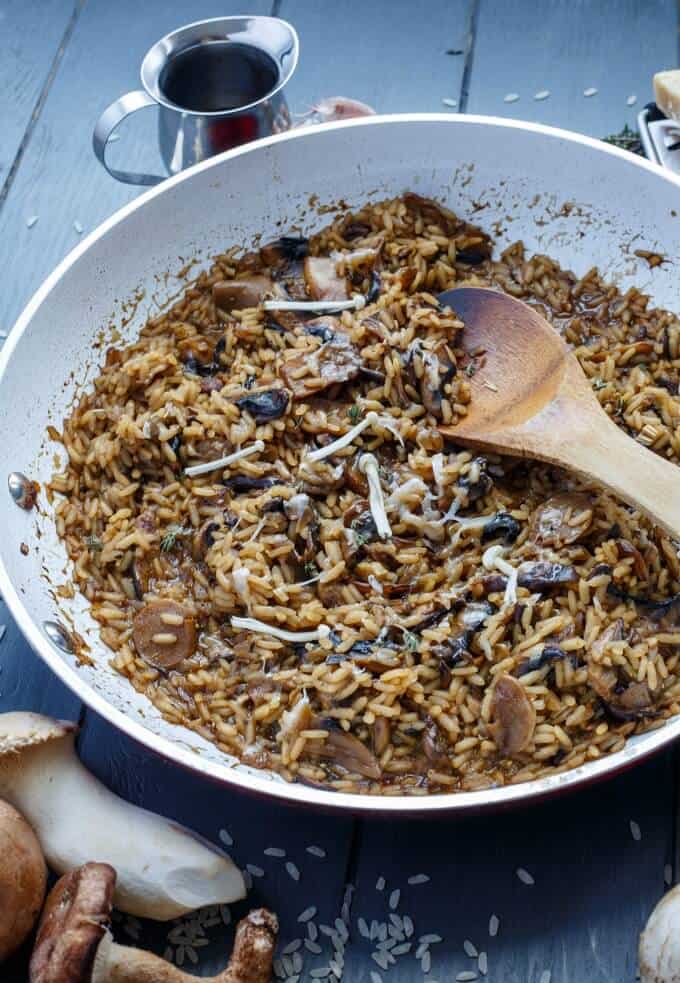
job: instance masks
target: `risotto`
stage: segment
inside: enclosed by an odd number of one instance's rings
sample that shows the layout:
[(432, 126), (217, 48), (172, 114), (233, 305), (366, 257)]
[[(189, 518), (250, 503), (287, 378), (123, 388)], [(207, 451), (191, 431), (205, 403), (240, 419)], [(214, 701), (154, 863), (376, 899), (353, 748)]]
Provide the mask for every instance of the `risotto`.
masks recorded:
[(171, 309), (148, 321), (134, 345), (109, 349), (99, 376), (62, 426), (68, 465), (51, 483), (58, 529), (73, 562), (74, 583), (89, 603), (114, 667), (169, 720), (192, 729), (251, 766), (326, 788), (382, 794), (421, 794), (487, 788), (566, 770), (621, 748), (630, 734), (656, 726), (680, 711), (679, 546), (637, 512), (598, 488), (548, 465), (466, 450), (440, 433), (467, 413), (471, 380), (485, 353), (464, 351), (464, 326), (435, 296), (453, 285), (491, 286), (535, 305), (571, 345), (603, 408), (632, 437), (675, 462), (680, 456), (678, 379), (680, 322), (633, 288), (623, 295), (592, 270), (580, 279), (543, 255), (528, 257), (520, 241), (496, 257), (490, 236), (434, 202), (408, 194), (340, 217), (309, 239), (290, 235), (248, 253), (236, 248), (222, 254)]

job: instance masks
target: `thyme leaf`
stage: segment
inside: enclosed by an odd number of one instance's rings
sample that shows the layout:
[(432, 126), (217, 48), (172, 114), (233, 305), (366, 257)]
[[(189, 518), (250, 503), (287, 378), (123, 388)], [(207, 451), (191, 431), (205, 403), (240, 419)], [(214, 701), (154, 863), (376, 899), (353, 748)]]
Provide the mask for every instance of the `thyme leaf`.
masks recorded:
[(180, 525), (176, 524), (172, 524), (168, 527), (164, 536), (161, 541), (160, 546), (161, 551), (166, 552), (171, 551), (175, 546), (178, 538), (185, 534), (185, 529)]

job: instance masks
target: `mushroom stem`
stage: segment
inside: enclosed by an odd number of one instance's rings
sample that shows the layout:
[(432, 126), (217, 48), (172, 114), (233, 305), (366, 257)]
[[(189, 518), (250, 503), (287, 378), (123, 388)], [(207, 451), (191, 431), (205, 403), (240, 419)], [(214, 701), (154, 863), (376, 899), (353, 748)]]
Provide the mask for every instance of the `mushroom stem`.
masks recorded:
[[(153, 954), (115, 943), (109, 931), (116, 872), (109, 864), (87, 863), (59, 879), (48, 896), (30, 963), (29, 983), (188, 983), (195, 978)], [(250, 913), (237, 927), (233, 953), (225, 970), (211, 979), (213, 983), (269, 983), (278, 926), (277, 917), (262, 908)]]
[[(264, 908), (249, 913), (239, 924), (236, 933), (233, 951), (228, 964), (219, 975), (205, 979), (205, 983), (270, 983), (273, 953), (278, 926), (276, 918)], [(117, 944), (107, 931), (98, 948), (92, 975), (92, 983), (192, 983), (197, 978), (184, 972), (176, 966), (147, 951)]]
[(363, 453), (359, 463), (359, 469), (366, 476), (369, 487), (369, 505), (379, 536), (384, 539), (391, 536), (392, 532), (385, 509), (385, 505), (381, 486), (377, 461), (374, 455), (369, 453)]
[(133, 805), (116, 796), (83, 767), (74, 749), (76, 725), (25, 712), (0, 714), (0, 796), (20, 810), (36, 832), (50, 867), (60, 873), (74, 869), (94, 857), (115, 867), (119, 873), (115, 904), (129, 914), (165, 921), (207, 904), (226, 903), (245, 896), (245, 887), (241, 873), (223, 852), (179, 825)]

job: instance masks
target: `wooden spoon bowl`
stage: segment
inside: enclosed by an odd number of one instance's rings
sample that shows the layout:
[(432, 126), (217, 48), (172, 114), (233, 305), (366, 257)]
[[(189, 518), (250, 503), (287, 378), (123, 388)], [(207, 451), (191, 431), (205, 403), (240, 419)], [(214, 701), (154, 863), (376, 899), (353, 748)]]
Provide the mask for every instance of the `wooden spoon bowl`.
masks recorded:
[(461, 287), (439, 294), (440, 303), (450, 306), (465, 324), (461, 345), (471, 355), (482, 354), (480, 367), (470, 379), (472, 396), (467, 415), (457, 425), (440, 427), (441, 433), (457, 442), (513, 456), (527, 457), (564, 467), (587, 479), (594, 479), (630, 505), (636, 507), (675, 538), (680, 539), (680, 469), (625, 434), (604, 412), (577, 360), (559, 334), (535, 309), (508, 295), (489, 288)]

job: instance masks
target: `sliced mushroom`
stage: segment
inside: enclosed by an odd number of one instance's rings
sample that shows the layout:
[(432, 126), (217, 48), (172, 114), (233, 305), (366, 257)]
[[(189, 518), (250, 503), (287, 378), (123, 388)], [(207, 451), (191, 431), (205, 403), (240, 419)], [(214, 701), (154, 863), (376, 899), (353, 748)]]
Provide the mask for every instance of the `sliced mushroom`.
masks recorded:
[(271, 293), (274, 285), (270, 277), (262, 274), (240, 276), (230, 281), (221, 281), (214, 284), (212, 288), (212, 296), (216, 307), (226, 312), (248, 308), (257, 307), (267, 295)]
[(439, 771), (444, 772), (450, 770), (451, 765), (446, 742), (439, 728), (429, 714), (426, 718), (426, 726), (422, 735), (422, 748), (426, 759), (431, 766)]
[(275, 268), (279, 266), (301, 261), (309, 254), (309, 241), (306, 237), (284, 236), (267, 244), (260, 248), (259, 254), (261, 261), (267, 266)]
[(286, 355), (280, 367), (279, 372), (287, 388), (291, 390), (295, 399), (304, 399), (337, 383), (344, 383), (357, 377), (363, 363), (360, 355), (345, 335), (335, 334), (333, 339), (312, 352), (296, 352)]
[(573, 543), (584, 537), (592, 525), (593, 517), (592, 502), (587, 495), (580, 493), (565, 493), (551, 497), (537, 508), (533, 514), (529, 529), (529, 538), (538, 545), (560, 547)]
[(373, 741), (373, 750), (375, 755), (379, 758), (389, 745), (391, 737), (391, 727), (389, 721), (386, 717), (378, 716), (373, 725), (372, 737)]
[(529, 746), (533, 738), (536, 722), (536, 714), (530, 699), (521, 683), (515, 678), (507, 674), (499, 676), (494, 686), (491, 707), (492, 722), (489, 726), (489, 731), (500, 751), (510, 755), (522, 752)]
[(483, 457), (477, 457), (470, 464), (467, 473), (459, 478), (456, 484), (457, 488), (466, 492), (467, 504), (473, 503), (489, 494), (494, 484), (493, 479), (488, 472), (488, 461)]
[(333, 340), (338, 333), (344, 332), (340, 320), (330, 315), (325, 315), (310, 320), (305, 323), (303, 329), (304, 333), (311, 336), (319, 338), (325, 343)]
[(649, 573), (646, 561), (638, 549), (628, 540), (624, 539), (617, 540), (617, 552), (621, 558), (633, 558), (633, 569), (640, 580), (645, 581), (649, 578)]
[(207, 553), (214, 543), (215, 538), (215, 534), (221, 527), (221, 523), (212, 518), (207, 520), (197, 529), (192, 538), (192, 558), (197, 562), (205, 559)]
[(328, 728), (328, 737), (324, 740), (311, 740), (306, 743), (305, 750), (311, 756), (327, 760), (353, 774), (358, 774), (367, 778), (376, 780), (381, 777), (381, 770), (379, 762), (371, 750), (352, 734), (339, 729), (333, 721), (322, 721), (317, 725), (324, 729)]
[(518, 585), (533, 591), (543, 592), (558, 587), (567, 587), (574, 586), (578, 583), (579, 577), (575, 568), (570, 565), (545, 561), (523, 563), (518, 569)]
[(519, 522), (506, 512), (499, 512), (490, 520), (485, 524), (480, 537), (482, 544), (501, 538), (506, 545), (512, 544), (519, 536), (521, 529)]
[(346, 278), (338, 274), (336, 261), (328, 257), (315, 257), (307, 256), (304, 261), (303, 271), (308, 293), (313, 300), (346, 300), (349, 296)]
[(138, 612), (133, 621), (132, 639), (138, 655), (149, 664), (160, 669), (170, 669), (195, 653), (196, 646), (196, 628), (193, 616), (178, 602), (168, 599), (157, 599), (149, 602)]
[(289, 401), (289, 394), (284, 388), (278, 388), (262, 391), (236, 399), (236, 404), (240, 409), (249, 413), (257, 424), (263, 423), (278, 419), (285, 414)]
[(604, 664), (601, 660), (609, 644), (613, 642), (624, 640), (625, 636), (623, 619), (618, 619), (602, 632), (590, 647), (588, 654), (588, 680), (592, 688), (603, 701), (613, 715), (621, 719), (634, 719), (645, 714), (653, 709), (654, 701), (646, 682), (622, 678), (621, 668)]
[(568, 658), (567, 653), (557, 645), (546, 644), (540, 652), (525, 659), (520, 662), (515, 673), (519, 677), (542, 668), (548, 664)]
[(444, 386), (455, 375), (456, 369), (455, 359), (446, 342), (441, 341), (432, 349), (426, 347), (419, 338), (410, 344), (405, 356), (405, 361), (412, 384), (420, 394), (421, 400), (427, 411), (438, 419), (442, 417), (442, 403), (445, 396)]

